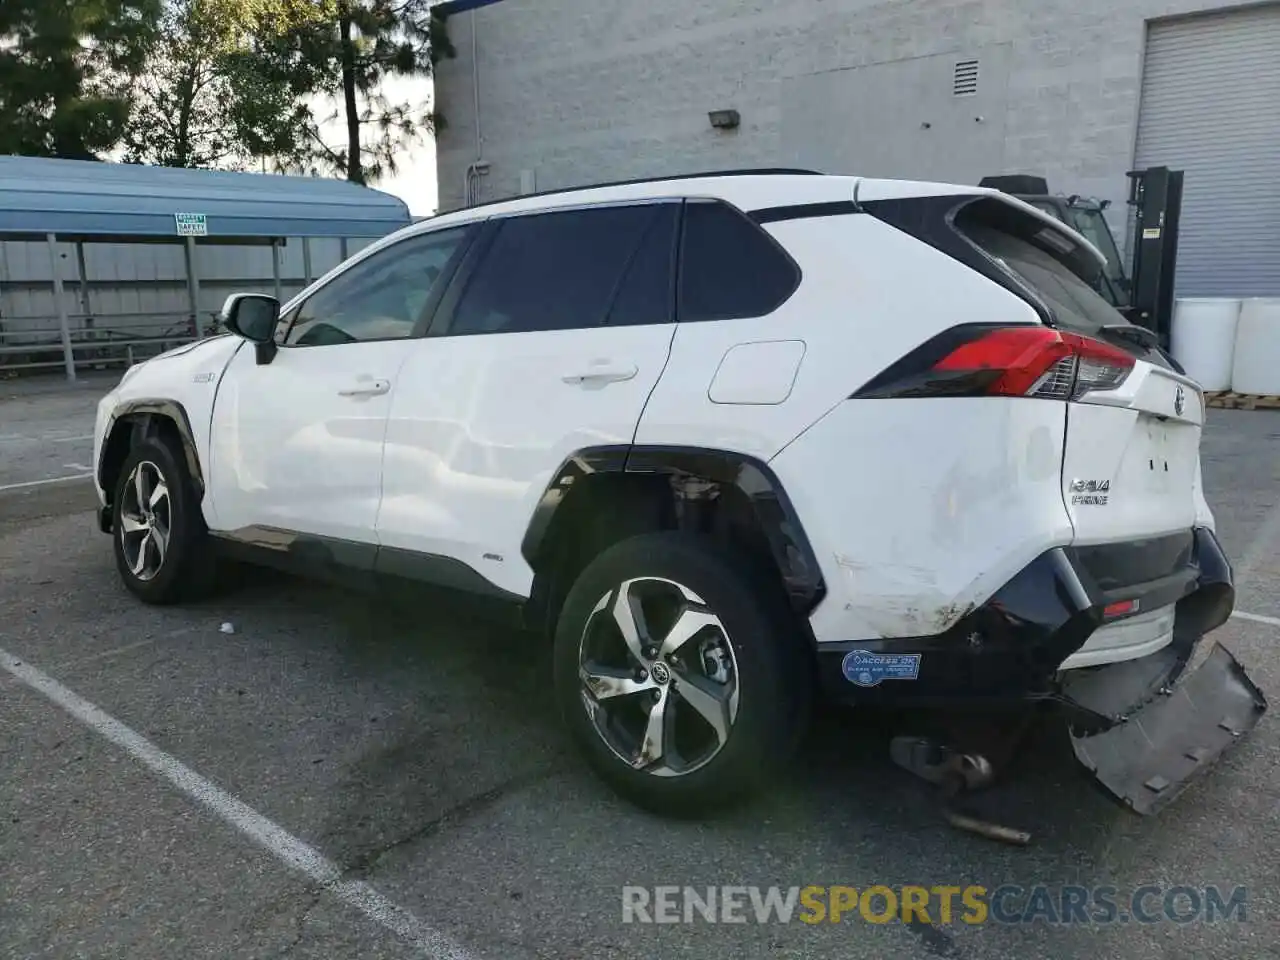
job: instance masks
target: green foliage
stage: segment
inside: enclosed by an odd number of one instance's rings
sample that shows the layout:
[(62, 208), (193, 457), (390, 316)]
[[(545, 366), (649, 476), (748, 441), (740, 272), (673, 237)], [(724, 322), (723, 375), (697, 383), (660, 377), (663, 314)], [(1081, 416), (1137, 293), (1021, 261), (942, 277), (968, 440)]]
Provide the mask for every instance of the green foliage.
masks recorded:
[(162, 0), (0, 0), (0, 153), (93, 159), (120, 141), (129, 117), (131, 87), (156, 39)]
[[(432, 15), (429, 0), (335, 0), (329, 12), (268, 35), (260, 35), (244, 65), (245, 71), (258, 73), (260, 89), (287, 88), (305, 108), (304, 134), (280, 160), (287, 167), (339, 174), (359, 183), (374, 182), (395, 171), (395, 155), (408, 143), (435, 130), (440, 118), (426, 105), (394, 100), (385, 94), (387, 79), (426, 76), (440, 57), (453, 55), (440, 19)], [(338, 105), (329, 113), (319, 105), (326, 102)]]
[(96, 158), (120, 146), (129, 161), (188, 167), (246, 167), (269, 163), (278, 169), (342, 175), (358, 182), (372, 182), (394, 171), (396, 154), (409, 142), (434, 130), (441, 120), (423, 103), (400, 102), (386, 95), (387, 79), (426, 76), (440, 57), (453, 55), (441, 19), (431, 14), (431, 0), (0, 0), (0, 153)]
[(179, 167), (245, 167), (255, 158), (291, 149), (305, 117), (286, 88), (268, 83), (244, 65), (253, 37), (293, 27), (324, 11), (321, 5), (303, 0), (166, 0), (158, 43), (138, 87), (132, 120), (124, 139), (127, 160)]

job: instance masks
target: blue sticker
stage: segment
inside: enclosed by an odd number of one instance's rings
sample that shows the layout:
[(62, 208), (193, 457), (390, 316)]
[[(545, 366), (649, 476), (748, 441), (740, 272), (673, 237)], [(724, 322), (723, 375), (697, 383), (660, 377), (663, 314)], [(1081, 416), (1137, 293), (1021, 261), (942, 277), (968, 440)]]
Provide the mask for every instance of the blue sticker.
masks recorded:
[(853, 684), (864, 687), (875, 687), (885, 680), (914, 680), (918, 678), (922, 654), (879, 654), (861, 650), (849, 651), (843, 660), (842, 668), (845, 678)]

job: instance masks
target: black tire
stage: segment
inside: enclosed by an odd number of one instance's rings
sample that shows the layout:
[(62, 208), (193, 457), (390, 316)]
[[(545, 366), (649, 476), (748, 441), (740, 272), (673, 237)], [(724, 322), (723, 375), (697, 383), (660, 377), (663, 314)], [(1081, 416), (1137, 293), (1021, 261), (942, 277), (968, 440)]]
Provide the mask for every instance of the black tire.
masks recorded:
[[(149, 604), (164, 605), (203, 598), (211, 592), (217, 581), (217, 566), (193, 482), (181, 454), (162, 439), (152, 437), (131, 448), (120, 471), (113, 503), (113, 543), (118, 572), (125, 586), (135, 595)], [(140, 468), (148, 478), (158, 474), (167, 489), (167, 509), (160, 502), (155, 505), (151, 522), (158, 525), (167, 520), (167, 545), (159, 562), (153, 562), (156, 556), (154, 542), (149, 549), (150, 560), (140, 572), (135, 572), (139, 531), (127, 532), (125, 514), (137, 518), (135, 474)]]
[[(766, 783), (776, 782), (791, 759), (807, 721), (812, 698), (810, 662), (795, 619), (785, 602), (777, 578), (762, 566), (733, 555), (712, 538), (665, 531), (632, 537), (609, 547), (587, 565), (570, 591), (557, 624), (554, 657), (556, 695), (563, 718), (591, 768), (620, 795), (647, 810), (667, 816), (696, 817), (734, 806), (757, 794)], [(693, 636), (721, 651), (726, 637), (732, 653), (730, 667), (720, 666), (737, 684), (736, 714), (722, 739), (709, 724), (705, 729), (719, 745), (702, 764), (681, 762), (688, 772), (662, 776), (633, 766), (646, 751), (638, 748), (630, 764), (605, 738), (623, 729), (610, 720), (602, 734), (594, 717), (603, 715), (596, 706), (641, 713), (670, 698), (680, 710), (692, 709), (692, 703), (679, 693), (691, 667), (679, 653), (662, 672), (671, 688), (625, 695), (647, 701), (611, 699), (606, 703), (589, 694), (579, 671), (584, 652), (599, 648), (601, 641), (617, 649), (617, 639), (593, 640), (596, 630), (614, 630), (613, 622), (596, 623), (605, 596), (610, 611), (623, 584), (648, 578), (674, 582), (704, 602), (679, 609), (714, 614), (722, 628), (711, 626)], [(648, 683), (660, 680), (655, 659), (639, 664), (651, 672), (633, 674)], [(624, 650), (622, 670), (633, 661)], [(643, 731), (651, 731), (646, 719), (637, 720)], [(702, 670), (706, 654), (699, 653), (696, 661)]]

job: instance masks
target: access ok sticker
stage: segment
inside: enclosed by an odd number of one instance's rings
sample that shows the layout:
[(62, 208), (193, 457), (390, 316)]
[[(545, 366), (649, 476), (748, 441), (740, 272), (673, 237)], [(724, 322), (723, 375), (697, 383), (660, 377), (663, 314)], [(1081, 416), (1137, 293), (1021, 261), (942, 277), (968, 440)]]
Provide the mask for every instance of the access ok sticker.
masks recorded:
[(850, 682), (861, 687), (874, 687), (886, 680), (914, 680), (918, 678), (922, 654), (880, 654), (862, 650), (849, 651), (842, 661), (843, 676)]

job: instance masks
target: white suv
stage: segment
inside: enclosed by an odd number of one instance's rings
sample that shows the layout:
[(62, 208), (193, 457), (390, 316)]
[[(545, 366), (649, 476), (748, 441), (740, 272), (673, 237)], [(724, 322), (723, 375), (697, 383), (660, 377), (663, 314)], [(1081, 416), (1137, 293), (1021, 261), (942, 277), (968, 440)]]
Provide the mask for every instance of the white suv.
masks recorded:
[[(1197, 639), (1230, 615), (1234, 589), (1201, 488), (1198, 450), (1206, 405), (1200, 389), (1091, 288), (1105, 260), (1080, 234), (1026, 204), (989, 189), (757, 170), (626, 183), (535, 196), (449, 214), (410, 226), (364, 250), (285, 304), (255, 293), (229, 298), (223, 319), (230, 332), (133, 367), (99, 408), (95, 446), (102, 529), (113, 534), (121, 578), (144, 601), (165, 604), (207, 588), (223, 553), (354, 582), (386, 574), (496, 601), (554, 636), (558, 695), (568, 724), (595, 769), (627, 797), (656, 810), (701, 810), (745, 795), (779, 770), (798, 739), (815, 692), (846, 702), (935, 705), (1056, 703), (1067, 711), (1081, 760), (1137, 810), (1165, 803), (1191, 775), (1181, 754), (1200, 749), (1200, 770), (1233, 738), (1158, 695), (1181, 672)], [(1264, 701), (1226, 652), (1210, 659), (1193, 694), (1251, 728)], [(1139, 751), (1125, 717), (1145, 710)]]

